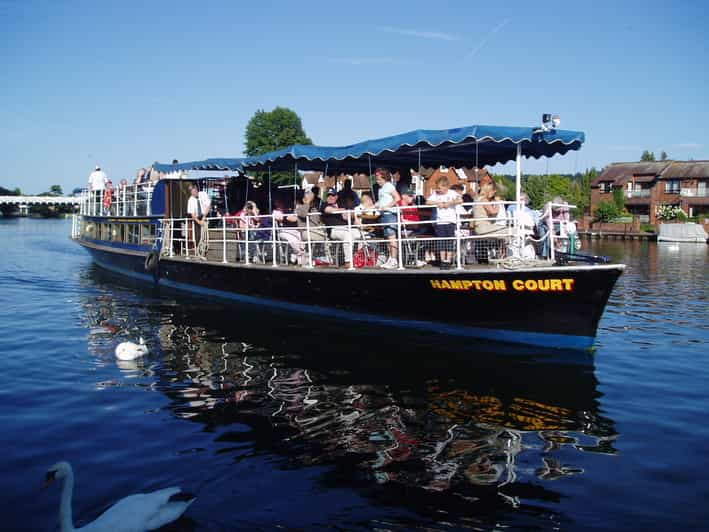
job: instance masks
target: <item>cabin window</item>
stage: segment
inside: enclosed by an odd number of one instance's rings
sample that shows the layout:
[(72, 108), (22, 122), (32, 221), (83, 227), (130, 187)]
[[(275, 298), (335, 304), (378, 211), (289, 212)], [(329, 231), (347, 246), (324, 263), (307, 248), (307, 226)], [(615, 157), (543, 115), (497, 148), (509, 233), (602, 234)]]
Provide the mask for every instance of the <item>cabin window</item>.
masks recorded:
[(665, 181), (665, 193), (674, 194), (678, 194), (680, 191), (680, 180), (678, 179), (672, 179), (674, 180), (669, 180)]
[(123, 224), (110, 224), (111, 230), (110, 232), (111, 236), (111, 240), (115, 242), (123, 242)]
[(140, 225), (136, 224), (127, 224), (126, 227), (126, 243), (135, 245), (139, 244), (140, 240)]
[(155, 242), (156, 236), (156, 225), (152, 224), (141, 224), (141, 245), (151, 245)]
[(108, 224), (103, 223), (101, 224), (100, 225), (100, 240), (109, 240), (110, 231), (110, 225)]
[(96, 239), (97, 226), (93, 223), (89, 222), (84, 224), (83, 230), (84, 238), (92, 239)]

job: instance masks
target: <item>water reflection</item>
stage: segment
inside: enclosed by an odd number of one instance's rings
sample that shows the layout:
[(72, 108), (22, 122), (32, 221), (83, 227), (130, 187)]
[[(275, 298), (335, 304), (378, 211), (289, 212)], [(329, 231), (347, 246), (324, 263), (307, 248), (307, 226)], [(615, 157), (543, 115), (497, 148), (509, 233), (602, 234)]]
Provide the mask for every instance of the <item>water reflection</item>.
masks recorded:
[[(539, 359), (538, 353), (514, 354), (487, 353), (464, 345), (417, 337), (399, 338), (376, 329), (352, 330), (348, 324), (332, 330), (325, 325), (302, 321), (294, 315), (265, 319), (250, 309), (217, 305), (205, 306), (204, 301), (180, 299), (178, 303), (110, 285), (115, 296), (87, 297), (85, 302), (90, 348), (99, 364), (116, 363), (124, 380), (157, 390), (170, 398), (169, 409), (178, 417), (200, 424), (215, 434), (215, 453), (234, 453), (234, 460), (244, 460), (244, 444), (250, 443), (257, 452), (285, 456), (291, 468), (319, 464), (334, 466), (342, 472), (337, 481), (406, 493), (406, 503), (450, 507), (457, 500), (517, 508), (560, 498), (552, 481), (583, 474), (588, 462), (582, 453), (615, 454), (616, 430), (613, 421), (602, 415), (592, 359), (573, 364)], [(143, 360), (118, 365), (111, 351), (121, 340), (144, 336), (152, 353)], [(437, 494), (445, 495), (445, 501), (430, 499)], [(103, 280), (94, 272), (96, 284)]]

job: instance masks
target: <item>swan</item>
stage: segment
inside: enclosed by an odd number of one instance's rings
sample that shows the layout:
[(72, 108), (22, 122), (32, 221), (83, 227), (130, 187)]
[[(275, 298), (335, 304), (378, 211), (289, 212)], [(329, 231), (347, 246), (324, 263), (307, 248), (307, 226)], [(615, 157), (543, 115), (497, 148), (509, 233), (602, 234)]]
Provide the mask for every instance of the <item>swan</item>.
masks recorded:
[(126, 360), (128, 361), (137, 359), (148, 354), (148, 349), (142, 337), (141, 337), (138, 344), (131, 342), (122, 342), (116, 347), (115, 354), (119, 360)]
[(130, 495), (120, 500), (108, 509), (95, 520), (81, 528), (75, 529), (73, 525), (71, 505), (74, 481), (72, 466), (67, 462), (59, 462), (50, 467), (46, 474), (45, 487), (57, 479), (64, 479), (59, 515), (61, 532), (70, 532), (74, 531), (89, 532), (107, 531), (120, 532), (137, 532), (159, 528), (179, 518), (196, 498), (192, 495), (181, 491), (180, 487), (172, 487), (159, 490), (150, 493)]

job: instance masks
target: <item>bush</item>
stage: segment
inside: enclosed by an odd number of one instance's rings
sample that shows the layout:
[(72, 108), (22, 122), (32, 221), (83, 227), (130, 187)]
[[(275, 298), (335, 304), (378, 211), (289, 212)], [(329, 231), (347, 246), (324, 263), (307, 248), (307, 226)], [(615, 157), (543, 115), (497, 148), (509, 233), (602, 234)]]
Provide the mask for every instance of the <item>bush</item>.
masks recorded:
[(643, 232), (654, 233), (655, 231), (655, 226), (651, 224), (647, 223), (645, 223), (640, 225), (640, 231)]
[(677, 205), (661, 205), (656, 208), (656, 215), (658, 220), (679, 220), (684, 221), (688, 218), (685, 212)]
[(619, 216), (620, 212), (618, 208), (615, 203), (610, 202), (606, 201), (601, 201), (599, 205), (594, 212), (594, 221), (599, 221), (605, 223), (607, 223), (613, 220)]

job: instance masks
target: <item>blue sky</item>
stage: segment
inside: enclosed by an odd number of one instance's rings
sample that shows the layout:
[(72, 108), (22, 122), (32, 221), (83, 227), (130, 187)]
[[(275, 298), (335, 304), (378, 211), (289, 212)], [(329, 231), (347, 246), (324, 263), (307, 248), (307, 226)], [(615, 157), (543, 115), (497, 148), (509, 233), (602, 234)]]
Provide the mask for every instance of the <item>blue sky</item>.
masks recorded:
[(138, 167), (161, 161), (241, 156), (246, 123), (256, 110), (286, 105), (300, 114), (306, 131), (316, 144), (340, 145), (421, 128), (434, 129), (476, 124), (535, 126), (544, 111), (561, 114), (562, 128), (586, 131), (587, 141), (581, 151), (525, 164), (525, 171), (571, 172), (616, 161), (637, 160), (644, 149), (667, 152), (671, 158), (709, 159), (709, 3), (705, 2), (404, 2), (223, 2), (211, 1), (131, 2), (77, 1), (51, 2), (0, 0), (0, 185), (37, 194), (58, 183), (67, 191), (84, 184), (95, 163), (101, 164), (112, 179), (133, 178)]

